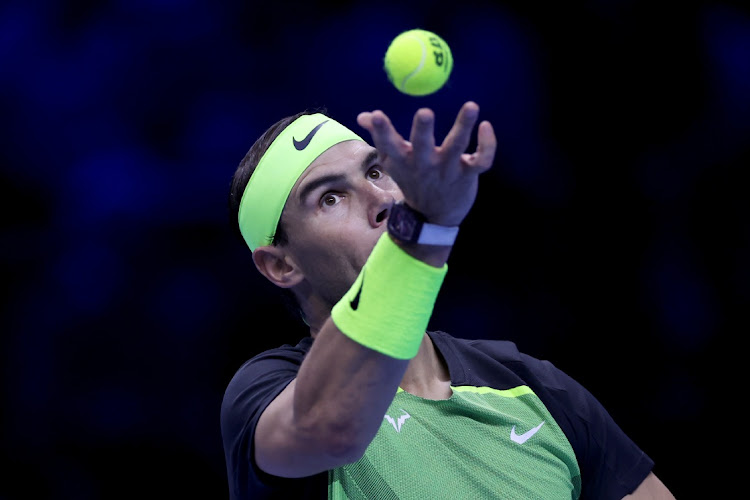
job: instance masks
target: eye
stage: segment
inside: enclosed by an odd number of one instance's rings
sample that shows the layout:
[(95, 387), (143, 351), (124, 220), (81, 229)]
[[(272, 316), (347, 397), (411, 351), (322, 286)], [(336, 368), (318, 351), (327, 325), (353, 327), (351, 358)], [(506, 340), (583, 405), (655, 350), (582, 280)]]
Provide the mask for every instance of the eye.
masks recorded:
[(378, 180), (382, 178), (384, 174), (383, 174), (382, 170), (378, 167), (371, 167), (367, 172), (367, 177), (371, 180)]
[(332, 193), (326, 193), (321, 199), (321, 205), (324, 206), (334, 206), (339, 201), (341, 197), (339, 195)]

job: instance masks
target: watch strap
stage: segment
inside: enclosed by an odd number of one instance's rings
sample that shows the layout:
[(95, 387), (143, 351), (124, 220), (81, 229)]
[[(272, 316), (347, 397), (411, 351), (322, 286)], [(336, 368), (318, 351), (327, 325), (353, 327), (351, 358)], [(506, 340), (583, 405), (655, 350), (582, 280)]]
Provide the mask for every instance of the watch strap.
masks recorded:
[(428, 245), (449, 246), (454, 243), (458, 233), (459, 226), (445, 226), (428, 223), (425, 219), (424, 215), (414, 209), (404, 202), (397, 202), (393, 204), (388, 221), (388, 230), (391, 235), (397, 239), (405, 242)]
[(443, 226), (424, 222), (422, 225), (421, 232), (417, 241), (418, 244), (433, 245), (449, 246), (453, 244), (457, 237), (459, 226)]

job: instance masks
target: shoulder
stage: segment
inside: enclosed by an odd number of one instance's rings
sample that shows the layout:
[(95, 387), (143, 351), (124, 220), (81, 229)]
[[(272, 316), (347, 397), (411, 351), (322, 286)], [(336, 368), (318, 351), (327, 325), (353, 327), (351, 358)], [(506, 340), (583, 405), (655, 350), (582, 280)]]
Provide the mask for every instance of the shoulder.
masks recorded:
[(454, 337), (444, 332), (430, 332), (431, 337), (445, 359), (449, 369), (452, 384), (460, 385), (485, 386), (503, 390), (524, 385), (532, 389), (554, 415), (569, 412), (581, 415), (584, 420), (588, 420), (588, 412), (597, 413), (605, 411), (594, 396), (578, 381), (559, 368), (550, 360), (538, 358), (520, 351), (515, 343), (510, 341), (481, 339), (472, 340)]
[(308, 337), (303, 339), (295, 346), (286, 344), (279, 347), (264, 351), (254, 356), (242, 364), (235, 373), (230, 382), (230, 386), (234, 382), (245, 377), (249, 374), (257, 375), (264, 372), (275, 370), (293, 369), (299, 366), (312, 345), (312, 338)]
[(521, 354), (514, 342), (505, 340), (471, 339), (457, 337), (442, 331), (431, 331), (429, 334), (431, 338), (437, 345), (440, 349), (447, 348), (462, 356), (481, 355), (489, 356), (499, 361), (519, 361)]
[(446, 360), (451, 371), (452, 378), (484, 378), (488, 376), (493, 379), (504, 374), (509, 383), (528, 383), (532, 384), (541, 383), (547, 386), (557, 387), (565, 384), (570, 381), (564, 374), (548, 360), (540, 359), (520, 351), (515, 343), (507, 340), (475, 339), (458, 338), (441, 331), (429, 332), (432, 339)]
[[(542, 402), (565, 434), (571, 445), (581, 468), (585, 491), (594, 492), (593, 498), (621, 498), (638, 485), (653, 467), (653, 462), (629, 437), (617, 424), (597, 398), (579, 382), (554, 365), (551, 361), (534, 357), (519, 351), (516, 345), (509, 341), (479, 339), (475, 340), (456, 338), (444, 332), (430, 332), (430, 336), (448, 363), (452, 385), (485, 386), (500, 389), (505, 389), (527, 385)], [(607, 464), (618, 463), (618, 468), (612, 468)]]
[[(256, 425), (260, 416), (268, 405), (296, 376), (303, 359), (312, 344), (312, 338), (304, 338), (296, 346), (285, 345), (262, 352), (242, 364), (237, 370), (229, 382), (225, 391), (220, 409), (220, 424), (230, 489), (234, 493), (231, 497), (246, 497), (248, 490), (266, 491), (266, 486), (261, 479), (262, 474), (253, 461), (252, 449)], [(262, 499), (266, 495), (258, 493)], [(299, 481), (292, 484), (303, 484)]]
[(249, 406), (261, 411), (289, 382), (295, 378), (301, 364), (312, 343), (312, 338), (304, 338), (295, 346), (285, 345), (265, 351), (256, 355), (241, 365), (234, 374), (227, 385), (223, 398), (221, 410), (223, 422), (230, 420), (232, 415), (246, 416)]

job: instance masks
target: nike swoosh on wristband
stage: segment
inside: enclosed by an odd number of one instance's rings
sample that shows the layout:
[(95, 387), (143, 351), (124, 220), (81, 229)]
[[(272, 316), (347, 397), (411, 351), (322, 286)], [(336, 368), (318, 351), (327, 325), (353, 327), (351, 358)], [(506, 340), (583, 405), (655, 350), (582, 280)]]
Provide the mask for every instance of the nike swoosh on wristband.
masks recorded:
[(510, 436), (511, 440), (519, 444), (523, 444), (530, 438), (543, 426), (545, 422), (543, 420), (539, 425), (520, 435), (515, 434), (515, 425), (511, 428)]
[(319, 124), (311, 130), (308, 134), (302, 141), (297, 141), (293, 136), (293, 144), (295, 148), (299, 151), (304, 150), (309, 144), (316, 133), (325, 123), (330, 120), (325, 120)]
[(358, 291), (354, 298), (350, 301), (350, 303), (352, 310), (357, 310), (361, 293), (364, 279), (364, 269), (362, 272), (362, 278), (360, 282), (360, 286)]

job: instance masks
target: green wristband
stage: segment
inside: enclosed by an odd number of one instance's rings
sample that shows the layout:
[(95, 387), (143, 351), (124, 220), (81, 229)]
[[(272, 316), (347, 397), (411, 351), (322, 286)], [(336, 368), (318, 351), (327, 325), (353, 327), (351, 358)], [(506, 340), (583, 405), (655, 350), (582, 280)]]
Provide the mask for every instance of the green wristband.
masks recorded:
[(332, 309), (331, 318), (340, 331), (350, 338), (364, 346), (397, 359), (411, 359), (416, 355), (429, 322), (438, 293), (447, 272), (447, 264), (440, 268), (429, 265), (410, 256), (391, 240), (389, 234), (383, 233), (351, 288)]

